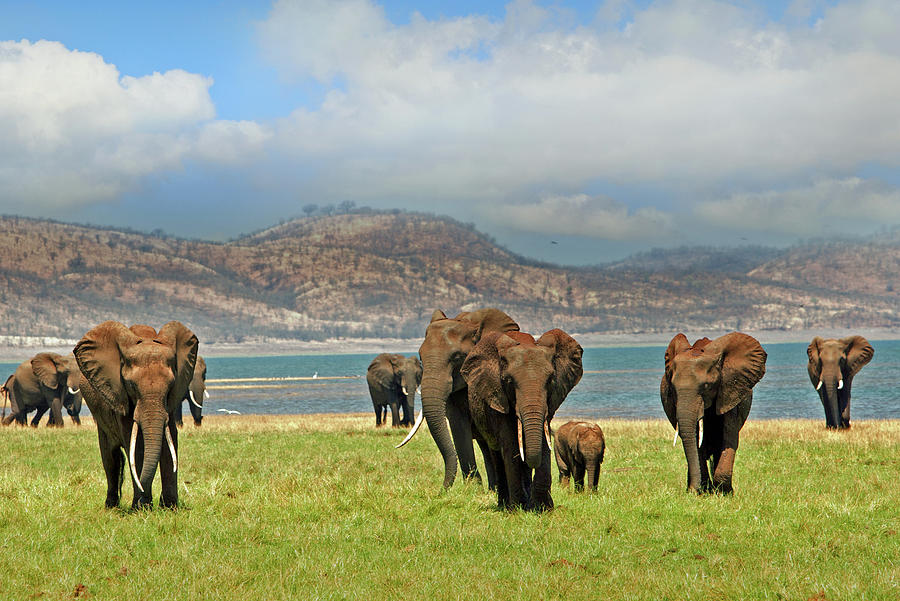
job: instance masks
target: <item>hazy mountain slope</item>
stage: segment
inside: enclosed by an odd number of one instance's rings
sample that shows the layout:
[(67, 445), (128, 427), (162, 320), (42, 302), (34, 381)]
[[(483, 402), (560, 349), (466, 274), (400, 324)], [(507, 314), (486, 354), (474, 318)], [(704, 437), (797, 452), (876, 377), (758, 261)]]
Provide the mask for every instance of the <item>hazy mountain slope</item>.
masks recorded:
[(472, 227), (447, 218), (400, 212), (366, 212), (294, 220), (226, 244), (179, 239), (12, 217), (0, 218), (0, 334), (76, 337), (106, 318), (157, 325), (176, 318), (190, 324), (204, 340), (239, 340), (254, 336), (308, 339), (342, 335), (419, 337), (435, 307), (451, 314), (465, 308), (493, 305), (508, 311), (526, 329), (539, 333), (555, 325), (574, 331), (675, 331), (680, 330), (898, 326), (898, 244), (891, 240), (806, 245), (782, 251), (771, 249), (681, 249), (644, 253), (613, 265), (591, 269), (558, 267), (528, 260), (502, 249)]

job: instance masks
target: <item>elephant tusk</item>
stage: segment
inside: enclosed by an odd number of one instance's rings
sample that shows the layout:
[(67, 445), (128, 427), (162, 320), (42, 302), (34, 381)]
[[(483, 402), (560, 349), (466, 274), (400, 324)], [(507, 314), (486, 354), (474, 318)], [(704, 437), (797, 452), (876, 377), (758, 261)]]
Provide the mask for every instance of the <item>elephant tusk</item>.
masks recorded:
[(189, 399), (193, 405), (200, 409), (202, 409), (202, 405), (198, 404), (195, 399), (193, 392), (189, 390)]
[(68, 392), (73, 395), (75, 395), (79, 393), (80, 391), (80, 389), (74, 389), (70, 387), (68, 387)]
[(674, 447), (676, 444), (678, 437), (678, 426), (676, 422), (675, 429), (675, 434), (673, 440), (672, 446)]
[(838, 390), (842, 389), (844, 384), (843, 380), (841, 379), (838, 384)]
[(399, 444), (394, 447), (399, 448), (405, 445), (416, 433), (423, 422), (423, 418), (424, 412), (421, 410), (411, 430), (407, 435), (405, 439)]
[(138, 432), (138, 423), (134, 421), (131, 435), (129, 455), (129, 462), (131, 467), (131, 471), (134, 482), (142, 494), (144, 491), (137, 474), (135, 463), (135, 454), (136, 440)]
[(419, 387), (421, 386), (417, 387), (416, 392), (417, 390), (417, 393), (421, 395), (421, 387)]
[(819, 391), (821, 388), (823, 384), (823, 380), (822, 382), (821, 378), (816, 387), (816, 391)]
[(401, 389), (402, 393), (404, 396), (408, 396), (408, 392), (406, 387), (402, 385)]
[(698, 448), (702, 446), (704, 432), (703, 423), (703, 419), (701, 418), (698, 423), (699, 436), (698, 437)]
[(208, 390), (204, 390), (204, 400), (210, 398), (210, 396), (208, 392)]
[(177, 472), (177, 456), (169, 427), (168, 420), (164, 427), (166, 439), (173, 462), (173, 474)]
[(519, 453), (520, 460), (524, 461), (524, 451), (522, 431), (523, 426), (520, 421), (517, 428), (518, 441)]
[(553, 447), (551, 437), (551, 432), (549, 428), (549, 422), (545, 422), (544, 427), (544, 432), (548, 447), (552, 451)]

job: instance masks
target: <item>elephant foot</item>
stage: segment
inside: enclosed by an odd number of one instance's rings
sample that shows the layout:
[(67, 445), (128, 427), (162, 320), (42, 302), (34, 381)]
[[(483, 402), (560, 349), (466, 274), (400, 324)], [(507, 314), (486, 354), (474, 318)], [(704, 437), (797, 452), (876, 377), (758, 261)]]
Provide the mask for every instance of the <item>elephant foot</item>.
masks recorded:
[(537, 513), (541, 513), (549, 511), (554, 508), (554, 504), (551, 497), (548, 493), (547, 495), (535, 500), (531, 509), (533, 511)]
[(161, 508), (172, 510), (177, 509), (178, 505), (177, 498), (173, 500), (160, 497), (159, 504)]
[(194, 420), (194, 426), (196, 427), (200, 427), (202, 424), (202, 420)]
[(119, 503), (119, 499), (114, 497), (107, 496), (105, 503), (105, 509), (113, 509), (118, 508)]

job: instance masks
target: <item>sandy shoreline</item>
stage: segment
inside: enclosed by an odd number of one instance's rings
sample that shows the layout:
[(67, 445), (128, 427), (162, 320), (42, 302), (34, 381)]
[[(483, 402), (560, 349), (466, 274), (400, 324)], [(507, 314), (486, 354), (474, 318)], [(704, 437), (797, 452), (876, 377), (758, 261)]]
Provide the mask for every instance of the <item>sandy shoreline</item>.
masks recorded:
[[(208, 357), (337, 354), (354, 354), (390, 352), (407, 353), (417, 352), (422, 339), (366, 339), (348, 338), (319, 341), (265, 340), (241, 343), (201, 343), (201, 354)], [(873, 341), (900, 339), (900, 330), (885, 328), (863, 328), (852, 330), (843, 329), (827, 330), (767, 330), (746, 332), (760, 340), (763, 345), (770, 343), (809, 342), (814, 336), (831, 337), (842, 337), (857, 333)], [(574, 333), (574, 337), (585, 347), (610, 347), (665, 346), (677, 332), (667, 333)], [(77, 340), (73, 340), (66, 344), (59, 340), (52, 344), (0, 345), (0, 362), (20, 362), (40, 352), (53, 352), (64, 354), (71, 352)], [(706, 336), (713, 339), (727, 332), (700, 331), (684, 331), (691, 341)]]

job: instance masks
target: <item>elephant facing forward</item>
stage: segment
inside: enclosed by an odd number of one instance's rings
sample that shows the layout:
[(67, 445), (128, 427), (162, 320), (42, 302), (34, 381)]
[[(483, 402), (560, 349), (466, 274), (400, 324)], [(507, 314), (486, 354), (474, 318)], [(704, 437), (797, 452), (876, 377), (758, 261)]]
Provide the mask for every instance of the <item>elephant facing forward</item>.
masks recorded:
[(840, 339), (826, 339), (816, 336), (808, 347), (808, 373), (812, 384), (818, 393), (824, 408), (827, 428), (838, 429), (850, 429), (850, 402), (852, 379), (874, 357), (874, 348), (863, 336), (852, 336)]
[(582, 347), (562, 330), (554, 329), (543, 334), (536, 342), (530, 334), (518, 332), (493, 332), (485, 335), (467, 357), (460, 371), (468, 384), (468, 400), (473, 422), (486, 441), (497, 467), (497, 484), (498, 504), (500, 508), (522, 508), (544, 511), (552, 508), (549, 422), (567, 395), (583, 376)]
[[(689, 491), (733, 493), (732, 474), (740, 431), (749, 414), (752, 400), (752, 389), (764, 375), (767, 355), (757, 340), (745, 334), (734, 332), (711, 341), (707, 338), (702, 338), (691, 345), (682, 333), (672, 339), (665, 353), (665, 370), (660, 387), (661, 400), (666, 415), (681, 438), (688, 466), (687, 487)], [(702, 444), (698, 444), (698, 423), (702, 418), (704, 434)], [(711, 482), (707, 463), (711, 459), (714, 476)]]
[(3, 417), (2, 424), (7, 425), (15, 421), (23, 426), (26, 422), (28, 413), (36, 409), (36, 415), (32, 420), (31, 425), (36, 427), (46, 411), (50, 410), (51, 414), (47, 426), (63, 426), (62, 408), (66, 408), (74, 423), (80, 424), (80, 414), (82, 398), (79, 388), (80, 372), (73, 356), (63, 356), (56, 353), (39, 353), (32, 358), (20, 364), (2, 387), (4, 402), (8, 399), (11, 410), (10, 415)]
[(107, 321), (88, 331), (75, 347), (74, 353), (82, 373), (81, 390), (97, 424), (101, 458), (107, 481), (106, 508), (118, 507), (125, 460), (121, 451), (126, 451), (133, 487), (132, 508), (152, 506), (151, 485), (158, 465), (161, 471), (162, 489), (160, 504), (167, 507), (176, 507), (178, 499), (177, 483), (178, 435), (175, 420), (192, 378), (197, 358), (198, 341), (194, 333), (178, 321), (167, 322), (157, 333), (151, 326), (136, 325), (129, 328), (119, 322)]
[(589, 490), (596, 490), (601, 466), (605, 451), (605, 440), (602, 430), (599, 425), (582, 421), (571, 421), (562, 425), (554, 434), (554, 450), (557, 466), (559, 470), (559, 479), (561, 487), (568, 487), (570, 477), (574, 477), (576, 491), (583, 490), (586, 476)]
[(464, 478), (482, 481), (476, 466), (473, 440), (477, 441), (485, 459), (485, 466), (489, 487), (493, 488), (496, 481), (496, 473), (487, 444), (473, 429), (469, 409), (467, 383), (460, 373), (463, 362), (482, 337), (491, 332), (519, 331), (519, 326), (505, 313), (492, 307), (463, 313), (449, 319), (441, 310), (435, 310), (427, 327), (425, 338), (419, 349), (423, 370), (421, 390), (422, 412), (407, 437), (398, 447), (408, 442), (420, 427), (423, 417), (442, 456), (445, 468), (443, 486), (448, 489), (455, 480), (458, 461)]
[[(376, 427), (382, 426), (386, 421), (387, 408), (390, 407), (393, 427), (412, 425), (416, 392), (421, 382), (423, 370), (420, 360), (414, 356), (407, 357), (397, 354), (382, 353), (375, 357), (368, 367), (366, 378), (376, 417)], [(402, 408), (402, 417), (399, 415)]]

